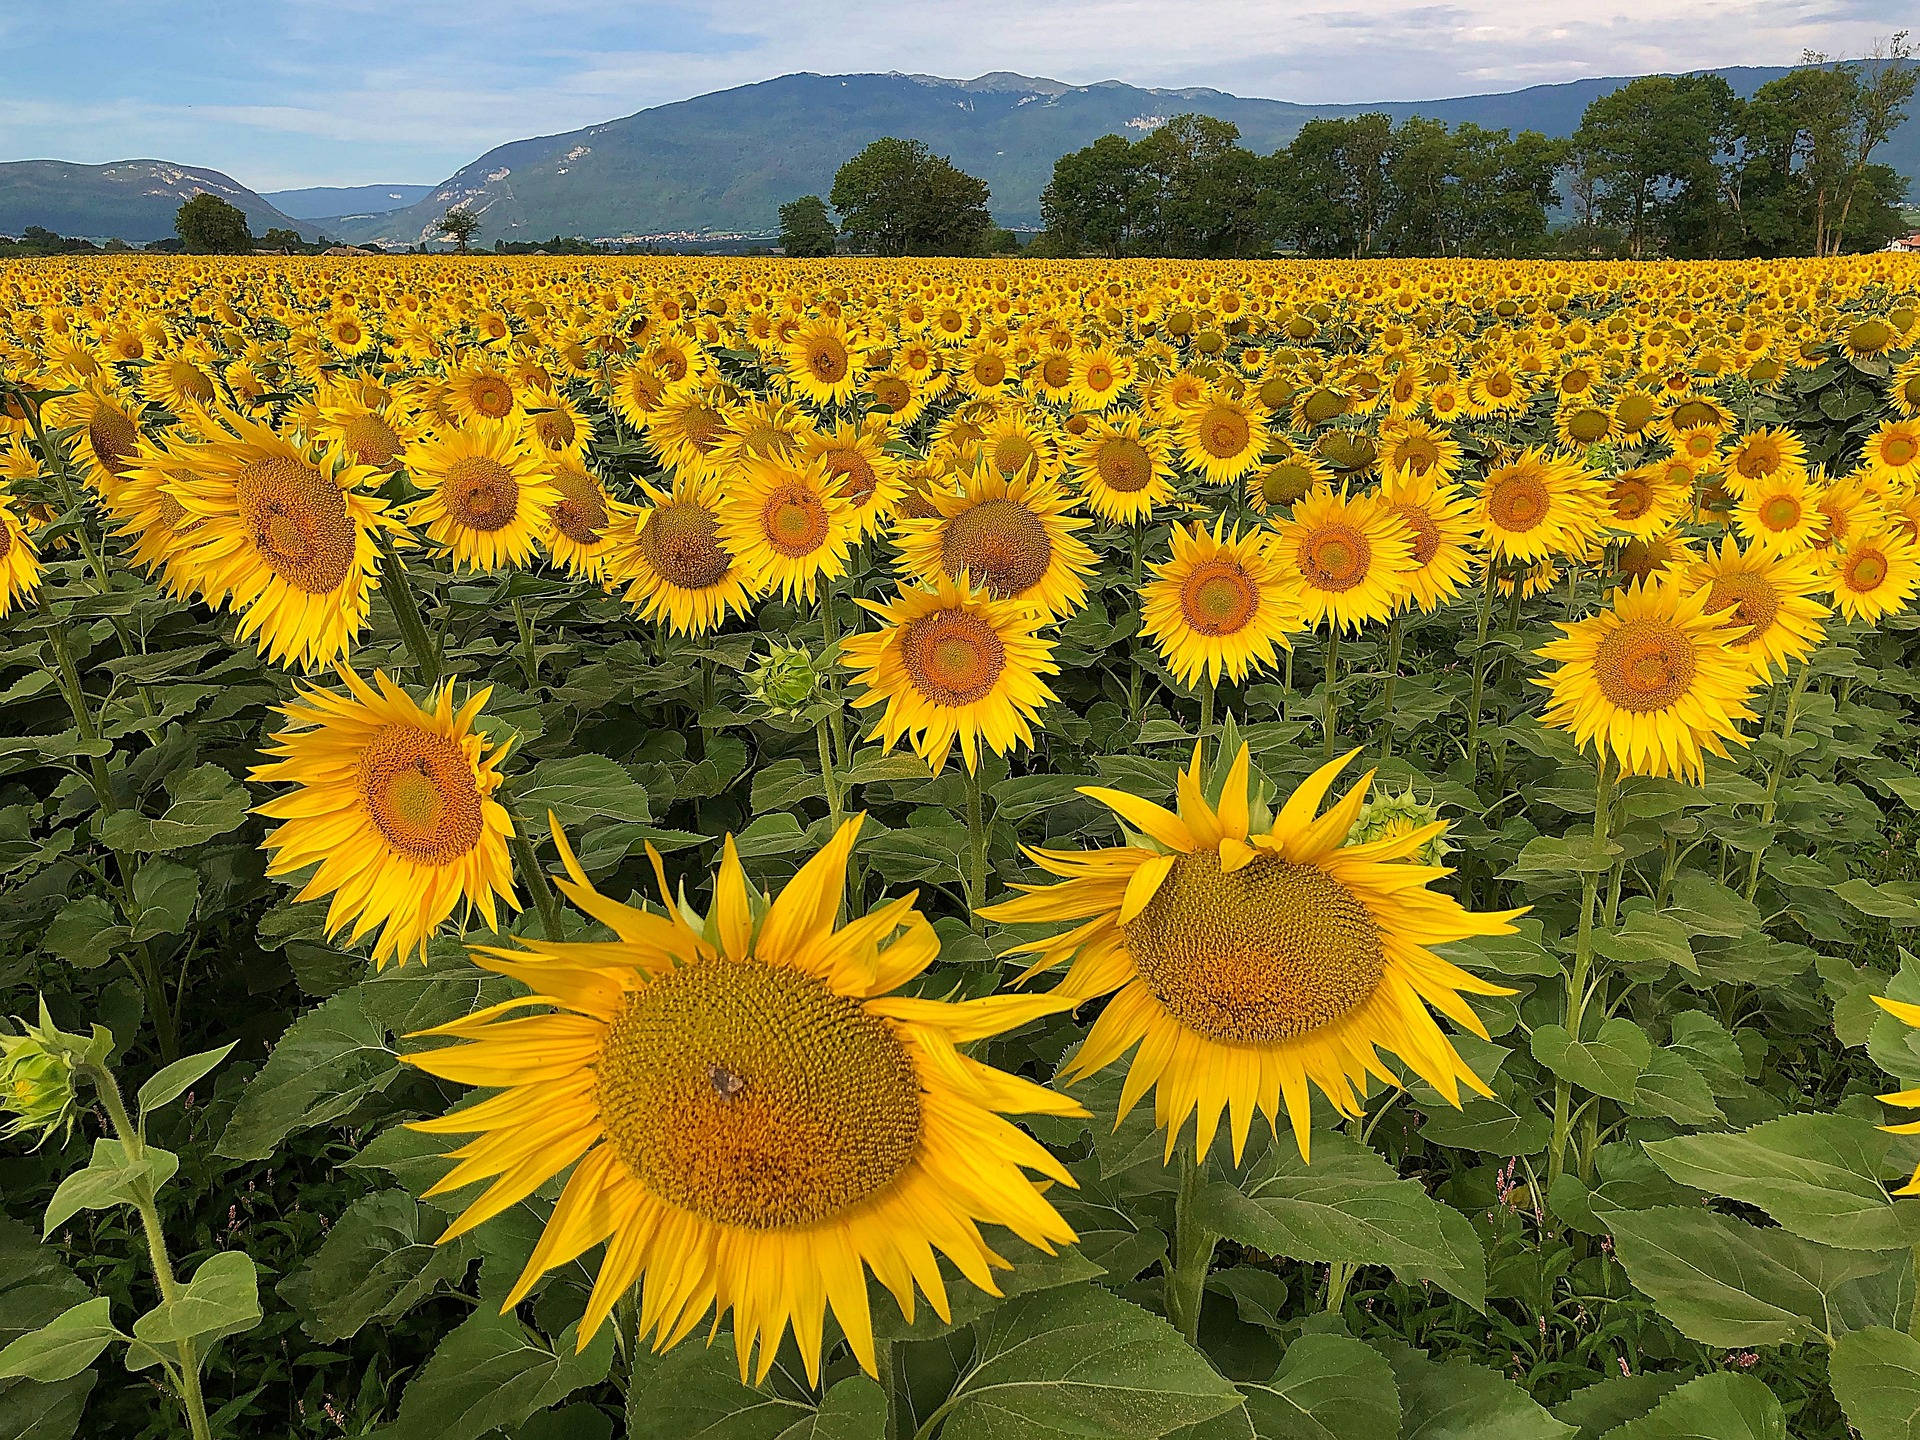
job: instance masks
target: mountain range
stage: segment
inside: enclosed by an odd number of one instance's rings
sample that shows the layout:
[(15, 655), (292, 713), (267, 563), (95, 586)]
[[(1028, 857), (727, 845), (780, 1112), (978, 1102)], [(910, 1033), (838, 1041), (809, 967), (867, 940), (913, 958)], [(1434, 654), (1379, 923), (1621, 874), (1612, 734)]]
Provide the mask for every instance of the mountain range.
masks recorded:
[[(1265, 153), (1289, 142), (1308, 120), (1377, 112), (1564, 136), (1574, 131), (1586, 106), (1630, 77), (1596, 78), (1493, 94), (1424, 101), (1314, 105), (1236, 96), (1212, 89), (1142, 88), (1111, 81), (1082, 86), (1000, 72), (965, 81), (907, 74), (791, 75), (656, 107), (565, 134), (519, 140), (492, 149), (434, 187), (387, 185), (255, 194), (219, 173), (143, 160), (93, 167), (34, 161), (0, 166), (0, 232), (36, 222), (61, 233), (148, 240), (168, 233), (183, 185), (214, 190), (248, 211), (256, 235), (274, 223), (357, 243), (413, 244), (432, 239), (435, 222), (453, 205), (480, 213), (480, 243), (564, 235), (603, 240), (679, 241), (770, 236), (781, 204), (805, 192), (826, 195), (839, 164), (884, 134), (918, 139), (990, 184), (995, 218), (1013, 229), (1039, 226), (1039, 199), (1057, 157), (1108, 133), (1141, 136), (1174, 114), (1193, 110), (1236, 123), (1247, 146)], [(1920, 124), (1898, 129), (1878, 157), (1910, 179), (1920, 178)], [(1742, 96), (1788, 71), (1779, 67), (1732, 67), (1716, 71)]]

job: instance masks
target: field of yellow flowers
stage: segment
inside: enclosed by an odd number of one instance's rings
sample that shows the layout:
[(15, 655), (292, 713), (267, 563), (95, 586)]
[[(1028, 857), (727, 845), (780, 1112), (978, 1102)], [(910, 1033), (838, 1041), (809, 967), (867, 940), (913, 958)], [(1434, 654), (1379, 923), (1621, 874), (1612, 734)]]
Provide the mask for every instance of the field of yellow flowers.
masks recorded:
[(0, 265), (0, 987), (0, 1436), (610, 1440), (1769, 1440), (1920, 1432), (1920, 964), (1901, 943), (1920, 923), (1920, 260), (1708, 264), (86, 258)]

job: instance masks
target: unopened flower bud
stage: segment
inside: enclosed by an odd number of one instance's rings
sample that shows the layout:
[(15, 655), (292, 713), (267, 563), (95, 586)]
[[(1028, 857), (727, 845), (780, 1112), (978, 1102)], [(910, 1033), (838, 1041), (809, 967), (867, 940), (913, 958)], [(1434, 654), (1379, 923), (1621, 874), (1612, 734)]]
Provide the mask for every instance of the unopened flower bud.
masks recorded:
[[(1439, 819), (1439, 806), (1417, 800), (1410, 785), (1405, 794), (1376, 796), (1363, 805), (1348, 836), (1347, 844), (1356, 845), (1397, 838), (1428, 826)], [(1439, 865), (1451, 848), (1441, 834), (1435, 834), (1420, 845), (1410, 858), (1420, 864)]]
[(774, 714), (787, 715), (798, 713), (818, 697), (819, 678), (812, 655), (805, 648), (775, 645), (770, 653), (749, 670), (746, 679), (749, 694)]

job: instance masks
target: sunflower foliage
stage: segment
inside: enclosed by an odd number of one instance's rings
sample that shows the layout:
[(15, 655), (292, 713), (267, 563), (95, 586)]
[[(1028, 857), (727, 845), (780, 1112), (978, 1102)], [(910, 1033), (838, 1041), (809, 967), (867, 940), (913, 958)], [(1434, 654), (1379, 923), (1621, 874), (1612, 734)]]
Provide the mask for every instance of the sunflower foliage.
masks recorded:
[(0, 1435), (880, 1440), (1908, 1437), (1920, 1399), (1920, 958), (1920, 690), (1910, 664), (1920, 579), (1920, 262), (1888, 254), (1840, 261), (1671, 264), (59, 258), (0, 269), (0, 1014)]

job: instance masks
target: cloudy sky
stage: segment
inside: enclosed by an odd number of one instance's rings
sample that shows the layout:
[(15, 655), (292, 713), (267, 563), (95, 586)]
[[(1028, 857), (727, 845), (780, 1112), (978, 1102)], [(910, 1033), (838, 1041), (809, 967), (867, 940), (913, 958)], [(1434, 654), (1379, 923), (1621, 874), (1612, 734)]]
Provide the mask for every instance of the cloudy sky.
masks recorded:
[(1082, 84), (1110, 78), (1148, 86), (1207, 86), (1250, 96), (1321, 102), (1437, 98), (1581, 78), (1740, 64), (1792, 64), (1804, 49), (1857, 55), (1912, 14), (1912, 0), (1565, 0), (1515, 5), (1511, 0), (892, 0), (887, 5), (830, 0), (690, 0), (660, 5), (638, 0), (0, 0), (0, 54), (8, 59), (0, 99), (0, 159), (59, 158), (92, 163), (149, 156), (216, 168), (259, 190), (318, 184), (435, 183), (498, 142), (572, 129), (707, 91), (793, 72), (911, 71), (963, 78), (1002, 69)]

